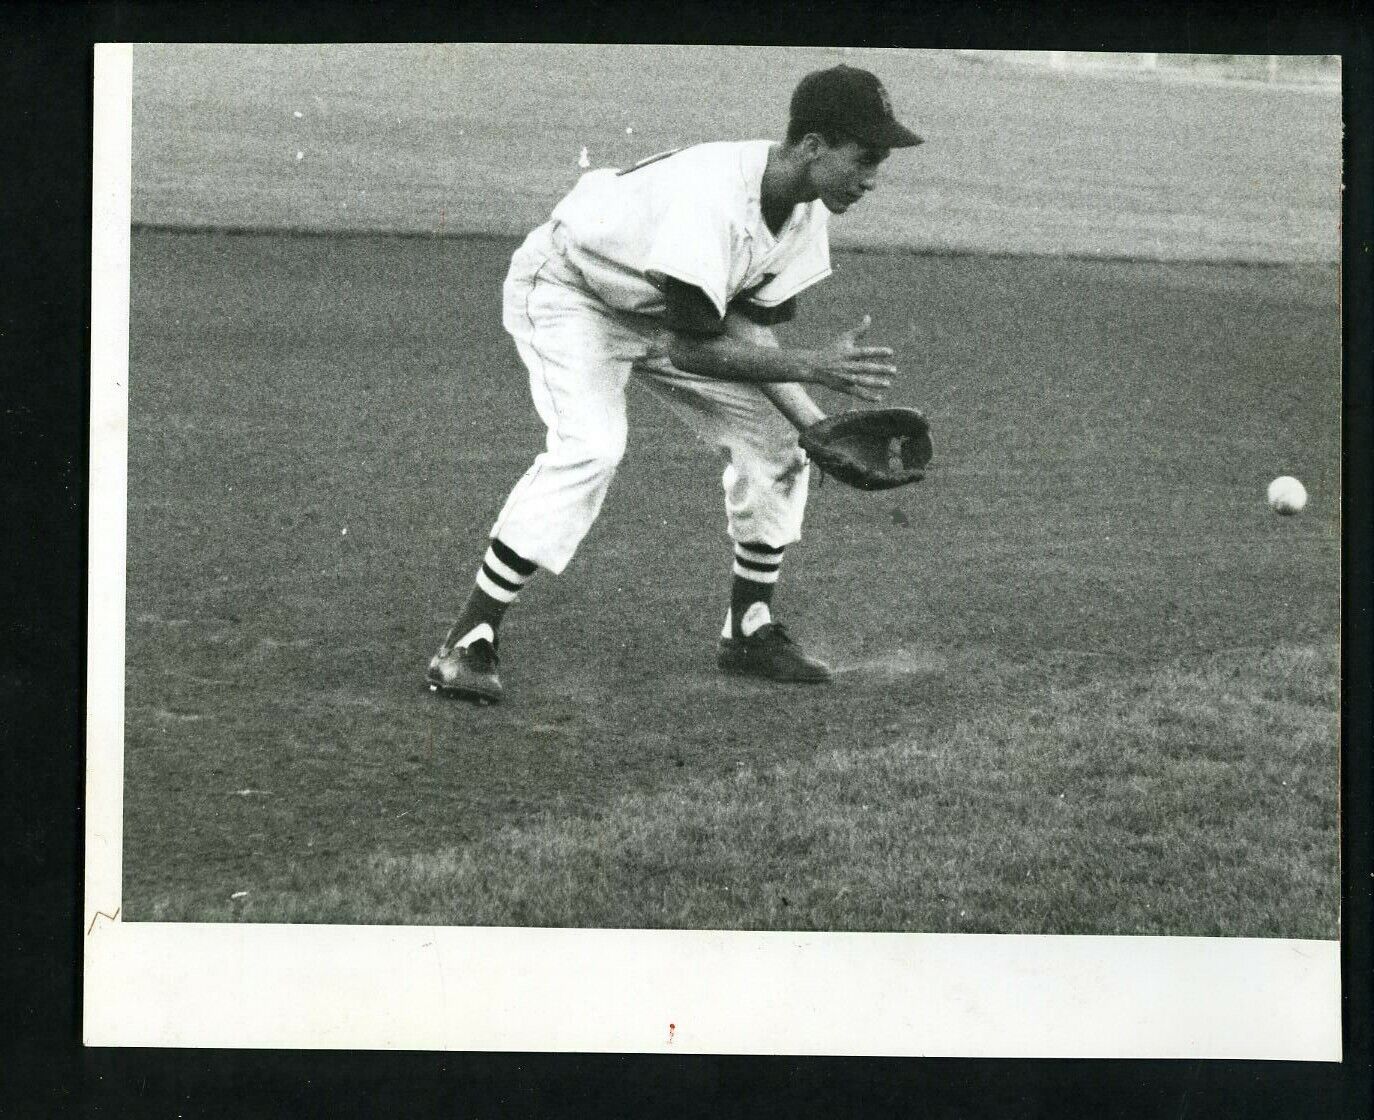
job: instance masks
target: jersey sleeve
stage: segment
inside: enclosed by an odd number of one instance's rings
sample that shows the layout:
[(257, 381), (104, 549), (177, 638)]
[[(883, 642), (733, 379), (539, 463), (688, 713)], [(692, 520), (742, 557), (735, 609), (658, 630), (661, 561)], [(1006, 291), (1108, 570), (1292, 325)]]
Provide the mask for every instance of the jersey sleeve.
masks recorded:
[(686, 284), (673, 277), (664, 277), (663, 288), (666, 306), (663, 317), (665, 325), (671, 329), (690, 334), (714, 336), (725, 332), (724, 319), (717, 315), (708, 297), (698, 287)]
[(736, 311), (757, 325), (766, 326), (773, 326), (792, 321), (796, 316), (796, 297), (791, 297), (776, 306), (764, 306), (753, 301), (751, 297), (742, 297), (733, 300), (729, 306), (731, 311)]
[(732, 255), (736, 237), (735, 225), (724, 202), (713, 193), (694, 189), (696, 184), (684, 183), (673, 194), (656, 218), (654, 232), (643, 268), (646, 279), (661, 289), (667, 277), (700, 289), (708, 298), (723, 319), (728, 303)]

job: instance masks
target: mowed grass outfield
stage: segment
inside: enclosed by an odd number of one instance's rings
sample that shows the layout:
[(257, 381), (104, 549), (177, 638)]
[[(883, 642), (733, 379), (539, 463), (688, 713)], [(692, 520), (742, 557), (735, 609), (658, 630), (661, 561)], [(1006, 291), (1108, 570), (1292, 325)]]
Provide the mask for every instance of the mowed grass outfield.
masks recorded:
[[(471, 581), (493, 514), (542, 441), (513, 348), (499, 327), (499, 288), (510, 240), (260, 236), (138, 231), (132, 255), (124, 918), (154, 919), (1335, 937), (1338, 926), (1339, 341), (1335, 267), (1246, 268), (842, 252), (823, 296), (808, 297), (789, 338), (819, 342), (869, 312), (905, 370), (892, 400), (928, 410), (938, 455), (925, 483), (890, 495), (862, 495), (830, 483), (812, 493), (805, 540), (789, 552), (778, 613), (841, 669), (833, 687), (801, 690), (719, 677), (712, 664), (730, 569), (716, 459), (644, 394), (631, 394), (631, 447), (602, 516), (567, 574), (532, 584), (503, 634), (508, 703), (482, 710), (435, 698), (423, 687), (423, 667)], [(1280, 472), (1301, 476), (1313, 496), (1302, 517), (1278, 518), (1264, 506), (1264, 486)]]

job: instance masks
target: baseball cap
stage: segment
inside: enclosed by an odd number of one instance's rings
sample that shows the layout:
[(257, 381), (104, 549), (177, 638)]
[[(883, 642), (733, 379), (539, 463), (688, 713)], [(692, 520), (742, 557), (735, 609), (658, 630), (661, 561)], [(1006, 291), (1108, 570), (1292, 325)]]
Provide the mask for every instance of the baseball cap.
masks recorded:
[(842, 64), (807, 74), (796, 87), (790, 105), (791, 118), (821, 131), (832, 132), (868, 145), (889, 148), (911, 147), (923, 143), (923, 139), (895, 119), (887, 91), (875, 75), (865, 70)]

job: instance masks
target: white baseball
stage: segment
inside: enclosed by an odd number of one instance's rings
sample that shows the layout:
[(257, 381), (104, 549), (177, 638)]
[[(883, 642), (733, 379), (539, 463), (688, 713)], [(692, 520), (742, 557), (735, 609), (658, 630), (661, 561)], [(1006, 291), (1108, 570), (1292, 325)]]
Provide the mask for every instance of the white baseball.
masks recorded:
[(1291, 515), (1299, 513), (1305, 506), (1307, 499), (1306, 489), (1298, 479), (1290, 476), (1280, 476), (1272, 481), (1268, 488), (1267, 497), (1268, 503), (1273, 510), (1282, 515)]

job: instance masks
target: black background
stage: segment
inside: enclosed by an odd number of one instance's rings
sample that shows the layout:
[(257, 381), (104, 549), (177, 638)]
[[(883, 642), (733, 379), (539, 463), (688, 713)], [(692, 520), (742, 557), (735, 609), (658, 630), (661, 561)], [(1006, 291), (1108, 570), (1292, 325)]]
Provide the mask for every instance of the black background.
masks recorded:
[[(680, 2), (535, 5), (308, 3), (23, 3), (0, 6), (0, 337), (7, 562), (0, 565), (6, 616), (0, 719), (8, 740), (0, 796), (6, 842), (0, 848), (0, 1004), (11, 1023), (0, 1022), (0, 1116), (630, 1115), (669, 1113), (1046, 1117), (1165, 1116), (1371, 1117), (1370, 786), (1370, 351), (1371, 249), (1369, 112), (1373, 99), (1369, 24), (1352, 4), (1148, 4), (1126, 12), (1019, 3), (777, 5)], [(86, 596), (92, 45), (120, 41), (627, 41), (635, 41), (1345, 55), (1346, 162), (1344, 295), (1346, 403), (1343, 811), (1345, 1060), (1344, 1064), (1176, 1061), (1014, 1061), (82, 1049), (80, 1042)]]

